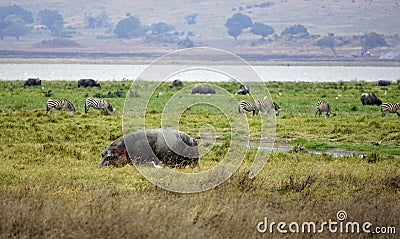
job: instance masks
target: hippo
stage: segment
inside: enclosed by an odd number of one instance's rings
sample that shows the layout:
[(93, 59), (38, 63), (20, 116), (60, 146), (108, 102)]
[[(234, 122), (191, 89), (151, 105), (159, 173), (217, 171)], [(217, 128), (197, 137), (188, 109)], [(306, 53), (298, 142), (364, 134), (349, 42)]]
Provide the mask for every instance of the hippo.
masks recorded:
[(182, 81), (181, 81), (178, 79), (176, 79), (176, 81), (175, 79), (169, 87), (170, 88), (178, 87), (182, 87)]
[(78, 82), (78, 88), (82, 86), (86, 88), (87, 87), (97, 87), (101, 88), (100, 83), (97, 83), (99, 82), (92, 80), (94, 79), (80, 79)]
[(362, 103), (362, 105), (376, 105), (378, 106), (382, 105), (382, 101), (373, 93), (363, 93), (360, 98)]
[(214, 89), (212, 89), (209, 85), (203, 84), (205, 85), (200, 85), (194, 86), (192, 90), (192, 94), (214, 94), (216, 93)]
[(141, 130), (128, 133), (115, 140), (102, 152), (102, 160), (98, 167), (103, 167), (112, 165), (117, 166), (123, 166), (131, 163), (137, 165), (164, 165), (173, 168), (183, 168), (187, 166), (193, 167), (198, 166), (199, 153), (196, 140), (195, 139), (181, 131), (169, 128), (157, 128), (155, 129)]
[(30, 86), (41, 86), (41, 80), (38, 78), (29, 78), (24, 82), (23, 87)]

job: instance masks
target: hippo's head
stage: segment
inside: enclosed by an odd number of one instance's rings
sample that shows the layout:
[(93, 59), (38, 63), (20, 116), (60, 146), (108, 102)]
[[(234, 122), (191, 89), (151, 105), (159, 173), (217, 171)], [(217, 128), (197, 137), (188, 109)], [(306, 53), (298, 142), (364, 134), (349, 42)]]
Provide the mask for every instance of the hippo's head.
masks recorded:
[(109, 147), (110, 148), (105, 148), (105, 149), (102, 153), (102, 160), (99, 166), (97, 167), (103, 167), (111, 165), (113, 165), (118, 158), (116, 154), (114, 154), (112, 149)]
[(109, 146), (102, 152), (102, 160), (98, 167), (100, 168), (103, 167), (112, 165), (119, 166), (128, 164), (130, 161), (130, 159), (126, 149), (125, 146), (124, 142), (123, 137), (121, 137), (114, 142)]

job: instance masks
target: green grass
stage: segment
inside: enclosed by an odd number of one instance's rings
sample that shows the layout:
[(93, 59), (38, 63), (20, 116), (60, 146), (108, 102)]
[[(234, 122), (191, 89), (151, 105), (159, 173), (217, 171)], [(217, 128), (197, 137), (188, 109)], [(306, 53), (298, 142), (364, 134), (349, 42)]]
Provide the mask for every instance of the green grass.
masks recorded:
[[(335, 158), (329, 154), (314, 155), (302, 151), (295, 153), (273, 151), (262, 171), (253, 180), (246, 176), (257, 150), (250, 150), (238, 172), (213, 190), (194, 194), (173, 193), (156, 187), (139, 174), (135, 167), (130, 165), (119, 168), (96, 168), (100, 162), (102, 149), (122, 135), (122, 115), (125, 98), (107, 98), (117, 110), (116, 115), (104, 115), (93, 109), (85, 115), (83, 104), (86, 97), (120, 90), (129, 95), (130, 82), (104, 82), (101, 89), (77, 88), (75, 82), (44, 82), (43, 89), (39, 87), (22, 88), (22, 82), (0, 81), (0, 129), (2, 133), (0, 147), (0, 238), (160, 238), (179, 238), (183, 237), (204, 238), (243, 238), (269, 236), (258, 234), (256, 224), (265, 217), (277, 221), (318, 221), (335, 219), (338, 210), (345, 210), (351, 220), (368, 221), (380, 226), (400, 226), (400, 160), (396, 156), (400, 154), (399, 120), (395, 114), (389, 114), (383, 119), (377, 106), (362, 106), (359, 99), (361, 92), (372, 91), (385, 101), (398, 101), (400, 95), (397, 83), (385, 88), (380, 88), (371, 83), (266, 83), (273, 98), (282, 108), (281, 114), (276, 120), (276, 132), (277, 142), (287, 144), (300, 144), (307, 149), (341, 148), (364, 152), (365, 158), (351, 157)], [(204, 124), (214, 125), (218, 144), (200, 159), (201, 170), (213, 167), (227, 152), (229, 145), (230, 127), (225, 115), (209, 106), (197, 106), (185, 111), (179, 119), (179, 129), (195, 137)], [(169, 99), (179, 89), (169, 89), (167, 84), (162, 84), (157, 90), (148, 107), (145, 121), (147, 127), (159, 127), (163, 109)], [(48, 98), (42, 94), (49, 90), (54, 93), (53, 97), (68, 98), (77, 107), (77, 112), (73, 117), (67, 112), (56, 111), (50, 116), (45, 113), (45, 103)], [(332, 118), (315, 118), (314, 104), (319, 99), (327, 100), (332, 106)], [(260, 116), (254, 117), (247, 112), (252, 139), (260, 137)], [(142, 101), (150, 83), (142, 82), (143, 87), (134, 94), (133, 100)], [(233, 93), (237, 88), (235, 84), (215, 83)], [(321, 238), (339, 238), (338, 234), (324, 233)], [(295, 238), (304, 238), (305, 234), (290, 234)], [(356, 234), (351, 238), (364, 238), (366, 234)], [(214, 99), (225, 102), (223, 97), (216, 95)], [(248, 96), (237, 96), (237, 99), (248, 99)], [(289, 237), (274, 233), (274, 237)], [(189, 172), (199, 169), (182, 169)], [(232, 115), (238, 115), (234, 107)]]

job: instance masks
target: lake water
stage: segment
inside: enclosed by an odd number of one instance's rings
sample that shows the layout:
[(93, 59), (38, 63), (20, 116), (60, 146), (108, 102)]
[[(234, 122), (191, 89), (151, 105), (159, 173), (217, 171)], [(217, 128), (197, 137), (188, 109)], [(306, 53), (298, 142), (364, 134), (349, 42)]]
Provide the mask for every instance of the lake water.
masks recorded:
[[(30, 77), (37, 78), (44, 80), (59, 80), (76, 81), (82, 78), (91, 78), (100, 81), (120, 81), (126, 79), (130, 80), (137, 79), (148, 65), (138, 65), (108, 64), (104, 65), (100, 64), (0, 64), (0, 80), (25, 80)], [(374, 82), (378, 80), (382, 80), (397, 81), (400, 77), (400, 67), (369, 67), (323, 66), (254, 66), (253, 68), (264, 81), (293, 81), (316, 82), (358, 81)], [(185, 72), (177, 73), (173, 75), (174, 79), (179, 79), (183, 81), (229, 81), (230, 78), (214, 72), (202, 70), (193, 70)], [(174, 71), (174, 65), (165, 65), (158, 68), (154, 74), (158, 74), (164, 71), (169, 73)], [(241, 66), (224, 66), (223, 71), (240, 71)]]

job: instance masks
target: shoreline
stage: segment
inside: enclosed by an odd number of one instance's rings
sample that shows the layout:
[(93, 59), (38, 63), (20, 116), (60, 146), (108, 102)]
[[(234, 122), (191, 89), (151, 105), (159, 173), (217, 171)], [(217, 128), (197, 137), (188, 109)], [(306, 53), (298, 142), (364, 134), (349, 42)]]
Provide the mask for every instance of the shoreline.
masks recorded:
[[(41, 52), (19, 51), (0, 51), (0, 64), (120, 64), (145, 65), (150, 64), (166, 54), (165, 52), (141, 53), (115, 53), (93, 52)], [(378, 58), (372, 57), (357, 58), (357, 57), (350, 58), (346, 57), (337, 57), (306, 55), (274, 55), (252, 54), (235, 54), (239, 57), (253, 66), (366, 66), (377, 67), (381, 66), (386, 67), (400, 67), (400, 60), (383, 60)], [(199, 56), (198, 60), (183, 61), (175, 60), (172, 62), (165, 62), (162, 64), (198, 64), (203, 62), (202, 57), (206, 62), (211, 60), (206, 56)], [(230, 62), (224, 62), (224, 64), (230, 64)]]

